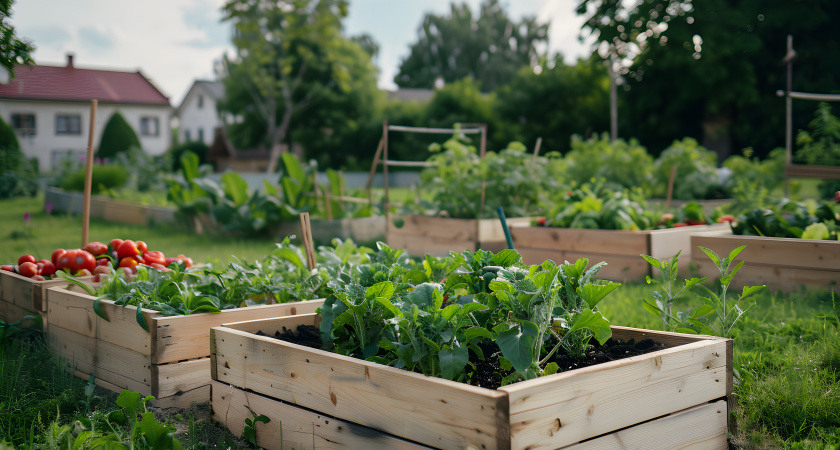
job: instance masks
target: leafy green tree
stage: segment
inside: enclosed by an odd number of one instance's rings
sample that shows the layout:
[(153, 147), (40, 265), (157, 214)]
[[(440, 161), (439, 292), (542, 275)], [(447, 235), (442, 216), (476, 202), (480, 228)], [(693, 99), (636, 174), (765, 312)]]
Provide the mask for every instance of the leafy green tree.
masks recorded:
[(544, 63), (540, 66), (541, 70), (535, 71), (527, 67), (522, 68), (510, 84), (498, 90), (496, 94), (496, 113), (503, 129), (498, 130), (498, 141), (519, 141), (533, 146), (539, 136), (543, 138), (542, 151), (569, 151), (572, 134), (587, 136), (609, 129), (609, 80), (606, 68), (598, 59), (580, 60), (574, 65), (564, 65), (562, 58), (558, 54), (550, 64)]
[(11, 77), (14, 77), (14, 72), (15, 66), (33, 63), (33, 61), (30, 54), (35, 50), (31, 43), (20, 39), (16, 34), (14, 26), (8, 21), (11, 17), (11, 7), (15, 0), (0, 0), (0, 65), (8, 71)]
[(102, 158), (112, 158), (121, 153), (127, 153), (133, 149), (138, 149), (142, 148), (139, 140), (134, 130), (128, 123), (121, 113), (117, 111), (110, 117), (103, 130), (96, 156)]
[[(371, 41), (365, 47), (341, 35), (341, 21), (347, 14), (347, 0), (282, 0), (271, 4), (246, 0), (232, 0), (223, 7), (225, 19), (234, 23), (235, 31), (233, 42), (237, 49), (237, 58), (224, 60), (226, 97), (220, 104), (220, 109), (244, 119), (229, 126), (230, 139), (239, 147), (275, 147), (288, 141), (292, 123), (296, 123), (296, 137), (309, 142), (311, 152), (321, 151), (326, 143), (312, 137), (319, 132), (326, 136), (339, 136), (354, 130), (353, 121), (362, 119), (374, 109), (379, 94), (376, 88), (376, 73), (371, 62)], [(305, 131), (297, 125), (313, 127)]]
[(20, 148), (19, 142), (13, 128), (9, 125), (0, 116), (0, 174), (11, 171), (16, 171), (19, 167), (24, 156)]
[(420, 25), (417, 42), (412, 44), (410, 54), (402, 63), (394, 81), (399, 87), (418, 88), (433, 88), (439, 76), (446, 83), (469, 77), (479, 80), (484, 91), (490, 92), (510, 81), (522, 66), (535, 64), (543, 54), (541, 48), (547, 46), (547, 24), (538, 24), (534, 17), (526, 17), (517, 23), (509, 18), (498, 0), (486, 0), (481, 4), (479, 13), (475, 16), (468, 5), (452, 3), (449, 16), (427, 14)]

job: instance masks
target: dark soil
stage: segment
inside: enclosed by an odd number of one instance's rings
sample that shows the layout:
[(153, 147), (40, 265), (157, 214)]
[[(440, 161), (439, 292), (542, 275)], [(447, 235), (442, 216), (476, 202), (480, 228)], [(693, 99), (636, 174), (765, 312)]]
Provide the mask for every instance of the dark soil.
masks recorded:
[[(642, 340), (637, 342), (633, 339), (626, 341), (619, 339), (610, 339), (601, 346), (596, 342), (586, 353), (586, 357), (582, 359), (573, 358), (560, 352), (552, 360), (559, 365), (559, 371), (562, 372), (645, 354), (664, 349), (664, 345), (649, 339)], [(496, 389), (502, 385), (502, 378), (512, 372), (502, 370), (499, 359), (501, 352), (493, 343), (483, 343), (479, 345), (485, 360), (479, 359), (478, 355), (470, 350), (470, 362), (475, 366), (470, 384), (490, 389)], [(277, 331), (272, 337), (284, 341), (312, 348), (321, 348), (320, 333), (319, 329), (310, 325), (298, 325), (296, 333), (284, 327), (282, 331)], [(258, 335), (269, 336), (261, 331), (257, 331)]]

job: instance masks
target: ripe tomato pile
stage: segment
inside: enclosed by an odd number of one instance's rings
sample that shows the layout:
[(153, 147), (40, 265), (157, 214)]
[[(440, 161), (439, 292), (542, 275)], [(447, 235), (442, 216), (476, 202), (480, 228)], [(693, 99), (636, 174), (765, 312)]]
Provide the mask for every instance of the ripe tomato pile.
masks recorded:
[(100, 274), (109, 274), (115, 269), (128, 273), (136, 273), (138, 265), (143, 264), (165, 272), (170, 264), (181, 261), (188, 267), (192, 266), (192, 259), (181, 254), (176, 257), (167, 258), (162, 251), (148, 250), (146, 242), (117, 239), (112, 239), (108, 245), (98, 242), (88, 243), (84, 248), (67, 250), (59, 248), (52, 252), (51, 258), (38, 260), (32, 255), (27, 254), (20, 256), (16, 265), (0, 265), (0, 270), (10, 271), (35, 280), (42, 281), (57, 277), (56, 272), (60, 271), (73, 276), (94, 276), (94, 281), (99, 281)]

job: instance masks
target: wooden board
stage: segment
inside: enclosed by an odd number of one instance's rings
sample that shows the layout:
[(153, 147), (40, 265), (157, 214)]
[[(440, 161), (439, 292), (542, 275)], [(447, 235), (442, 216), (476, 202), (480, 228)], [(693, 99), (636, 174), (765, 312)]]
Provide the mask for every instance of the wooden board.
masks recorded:
[(143, 313), (150, 330), (146, 331), (136, 322), (136, 306), (119, 306), (109, 300), (100, 300), (100, 306), (109, 320), (105, 320), (95, 314), (92, 308), (95, 297), (75, 290), (60, 288), (52, 288), (47, 290), (49, 310), (52, 315), (51, 324), (146, 355), (150, 355), (152, 364), (162, 364), (210, 356), (209, 328), (225, 323), (314, 312), (324, 301), (318, 300), (232, 309), (214, 313), (164, 317), (154, 310), (144, 309)]
[[(777, 238), (758, 236), (731, 236), (694, 236), (691, 241), (693, 246), (701, 246), (712, 249), (720, 256), (726, 255), (732, 250), (742, 245), (748, 246), (735, 259), (745, 261), (745, 265), (755, 264), (769, 266), (836, 271), (840, 271), (840, 241), (781, 238)], [(709, 260), (705, 254), (697, 252), (695, 260)]]
[(270, 449), (293, 448), (299, 450), (316, 449), (368, 449), (375, 450), (427, 449), (431, 447), (418, 444), (359, 425), (314, 412), (265, 396), (213, 381), (211, 385), (212, 419), (227, 427), (236, 436), (242, 435), (246, 418), (253, 418), (252, 413), (266, 415), (270, 420), (268, 424), (258, 423), (256, 427), (257, 444), (263, 448)]
[[(507, 248), (506, 239), (500, 221), (496, 219), (463, 219), (410, 215), (406, 216), (391, 217), (391, 222), (387, 223), (387, 244), (393, 248), (404, 249), (412, 256), (421, 256), (425, 254), (430, 254), (436, 256), (447, 256), (450, 251), (459, 252), (466, 250), (475, 251), (479, 248), (495, 252)], [(507, 221), (509, 228), (526, 227), (530, 225), (531, 218), (508, 218)], [(397, 227), (394, 223), (395, 220), (403, 220), (403, 227)]]
[[(0, 318), (9, 323), (13, 323), (18, 322), (27, 317), (30, 317), (36, 320), (35, 316), (40, 314), (25, 309), (5, 300), (0, 300)], [(46, 330), (47, 324), (42, 315), (41, 321), (45, 332)]]
[(546, 260), (551, 260), (561, 265), (564, 261), (574, 262), (579, 258), (588, 258), (590, 267), (600, 261), (608, 262), (599, 269), (596, 278), (620, 282), (633, 281), (639, 280), (650, 274), (650, 265), (640, 256), (609, 255), (590, 252), (579, 252), (516, 247), (521, 255), (524, 263), (529, 265), (541, 263)]
[(675, 449), (692, 450), (726, 450), (728, 446), (726, 431), (727, 417), (727, 402), (722, 400), (698, 406), (651, 421), (642, 423), (616, 432), (562, 448), (562, 450), (623, 450), (628, 448), (651, 450), (671, 450)]
[[(836, 271), (819, 270), (751, 264), (746, 263), (732, 280), (730, 287), (739, 289), (745, 286), (752, 286), (765, 285), (768, 289), (788, 291), (800, 289), (804, 285), (817, 287), (822, 286), (828, 288), (836, 287), (840, 282), (840, 272)], [(720, 277), (718, 268), (710, 260), (702, 261), (692, 261), (692, 266), (699, 275), (714, 280)]]
[[(195, 404), (204, 403), (210, 401), (210, 384), (205, 385), (185, 392), (181, 392), (175, 395), (167, 397), (153, 399), (150, 403), (154, 406), (161, 408), (187, 408)], [(121, 392), (124, 388), (106, 381), (99, 378), (94, 378), (94, 383), (99, 386), (117, 393)], [(78, 370), (73, 370), (71, 367), (71, 371), (75, 376), (85, 380), (89, 380), (91, 374)]]
[[(494, 390), (480, 388), (422, 375), (255, 335), (239, 329), (253, 329), (253, 324), (228, 324), (211, 331), (213, 342), (211, 368), (213, 379), (428, 445), (447, 448), (555, 448), (575, 443), (727, 396), (731, 391), (731, 341), (708, 336), (683, 337), (678, 334), (615, 327), (616, 336), (659, 339), (669, 348), (648, 354), (519, 383)], [(316, 316), (302, 315), (273, 321), (275, 330), (316, 323)], [(264, 332), (271, 334), (270, 320), (258, 325)]]
[(0, 271), (0, 300), (4, 300), (20, 307), (31, 311), (46, 312), (47, 306), (45, 300), (45, 290), (50, 287), (59, 286), (65, 286), (71, 283), (63, 279), (58, 279), (42, 281), (37, 281), (9, 271)]

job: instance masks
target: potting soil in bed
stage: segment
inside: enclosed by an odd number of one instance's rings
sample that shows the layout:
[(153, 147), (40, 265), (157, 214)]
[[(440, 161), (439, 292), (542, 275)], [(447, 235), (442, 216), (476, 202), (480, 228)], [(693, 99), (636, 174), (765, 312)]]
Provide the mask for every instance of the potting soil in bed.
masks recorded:
[[(586, 353), (585, 358), (577, 359), (559, 351), (552, 360), (559, 365), (559, 372), (567, 371), (654, 352), (666, 348), (661, 344), (649, 339), (645, 339), (637, 342), (633, 339), (626, 341), (619, 339), (610, 339), (601, 346), (593, 340), (593, 345)], [(512, 372), (501, 369), (499, 358), (501, 352), (493, 344), (480, 344), (479, 347), (485, 355), (483, 362), (474, 352), (470, 351), (470, 363), (475, 367), (470, 385), (491, 389), (496, 389), (502, 385), (502, 378)], [(284, 327), (282, 332), (277, 331), (271, 336), (259, 330), (256, 334), (260, 336), (267, 336), (284, 341), (312, 348), (321, 349), (320, 329), (311, 325), (298, 325), (296, 333)]]

